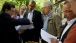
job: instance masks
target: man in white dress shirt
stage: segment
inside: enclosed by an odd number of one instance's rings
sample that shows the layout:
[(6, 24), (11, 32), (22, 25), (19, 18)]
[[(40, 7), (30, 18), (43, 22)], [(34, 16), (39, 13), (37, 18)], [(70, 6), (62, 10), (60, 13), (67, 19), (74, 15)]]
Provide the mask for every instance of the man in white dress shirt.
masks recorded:
[(25, 12), (24, 17), (24, 18), (28, 18), (31, 22), (33, 22), (32, 26), (28, 28), (24, 31), (25, 32), (21, 34), (22, 40), (23, 38), (23, 43), (33, 43), (31, 42), (35, 43), (39, 43), (40, 31), (40, 30), (43, 26), (43, 23), (42, 16), (41, 12), (34, 9), (36, 5), (36, 2), (32, 0), (30, 2), (29, 0), (28, 6), (28, 10)]

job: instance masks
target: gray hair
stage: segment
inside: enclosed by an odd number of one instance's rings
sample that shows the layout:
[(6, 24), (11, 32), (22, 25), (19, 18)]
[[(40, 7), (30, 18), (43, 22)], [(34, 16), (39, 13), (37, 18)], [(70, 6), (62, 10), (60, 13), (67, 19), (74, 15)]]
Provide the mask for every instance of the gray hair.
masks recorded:
[(30, 0), (29, 4), (30, 3), (34, 3), (32, 4), (36, 5), (36, 2), (34, 0)]
[(42, 4), (45, 4), (49, 7), (51, 7), (51, 10), (53, 5), (50, 1), (47, 1)]

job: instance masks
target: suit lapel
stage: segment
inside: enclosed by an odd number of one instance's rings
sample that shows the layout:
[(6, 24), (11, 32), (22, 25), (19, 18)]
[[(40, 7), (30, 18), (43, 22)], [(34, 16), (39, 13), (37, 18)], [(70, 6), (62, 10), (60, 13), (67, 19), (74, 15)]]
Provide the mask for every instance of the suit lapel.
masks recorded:
[(32, 22), (34, 21), (35, 14), (35, 10), (33, 11)]
[(62, 31), (60, 35), (60, 38), (64, 29), (67, 25), (67, 21), (65, 24), (65, 25), (62, 26)]
[(54, 18), (55, 13), (54, 15), (52, 12), (49, 18), (49, 20), (53, 20)]
[[(67, 36), (67, 35), (71, 28), (76, 22), (76, 20), (69, 28), (64, 34), (61, 40), (59, 41), (64, 42), (64, 40)], [(61, 32), (61, 34), (62, 34), (62, 33)]]
[(49, 18), (48, 22), (51, 20), (53, 20), (53, 14), (51, 14)]
[(26, 18), (28, 17), (28, 13), (29, 13), (27, 10), (23, 17)]

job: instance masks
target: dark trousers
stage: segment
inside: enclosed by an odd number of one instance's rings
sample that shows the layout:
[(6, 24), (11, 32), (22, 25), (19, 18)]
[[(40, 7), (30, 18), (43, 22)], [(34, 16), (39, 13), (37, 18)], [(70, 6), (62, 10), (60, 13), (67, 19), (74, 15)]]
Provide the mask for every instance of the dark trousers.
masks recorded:
[(30, 41), (39, 42), (39, 36), (38, 33), (40, 32), (36, 32), (32, 30), (33, 31), (29, 30), (27, 30), (22, 34), (20, 35), (23, 41), (23, 43)]
[(49, 43), (47, 42), (42, 39), (41, 42), (42, 43)]

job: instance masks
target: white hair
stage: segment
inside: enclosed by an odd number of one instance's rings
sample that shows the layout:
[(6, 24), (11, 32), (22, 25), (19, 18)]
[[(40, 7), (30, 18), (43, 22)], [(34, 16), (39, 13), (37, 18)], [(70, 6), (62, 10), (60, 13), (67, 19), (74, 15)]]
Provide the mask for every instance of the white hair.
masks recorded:
[(45, 4), (48, 6), (51, 7), (51, 10), (53, 5), (50, 1), (47, 1), (42, 4)]

